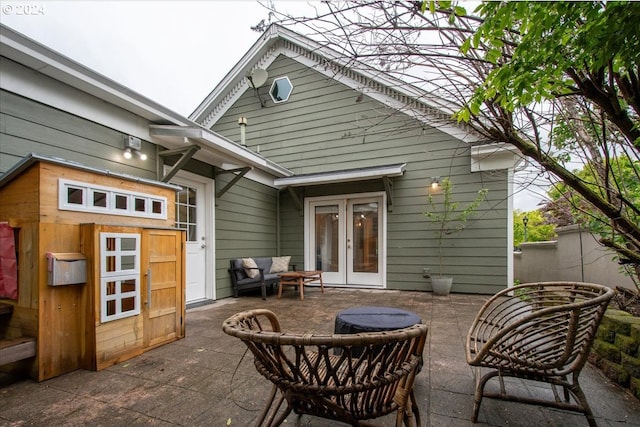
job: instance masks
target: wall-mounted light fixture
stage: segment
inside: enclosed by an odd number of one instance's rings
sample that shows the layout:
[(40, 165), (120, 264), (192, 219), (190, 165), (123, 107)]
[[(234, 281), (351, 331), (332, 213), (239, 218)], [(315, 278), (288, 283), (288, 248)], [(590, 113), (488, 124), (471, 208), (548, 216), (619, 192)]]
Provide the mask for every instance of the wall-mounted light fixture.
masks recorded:
[(431, 177), (431, 189), (435, 191), (436, 190), (439, 188), (440, 184), (440, 177), (436, 177), (438, 176), (434, 177)]
[(141, 152), (141, 148), (142, 144), (140, 138), (134, 137), (130, 135), (123, 135), (124, 146), (124, 150), (123, 155), (125, 159), (131, 159), (134, 152), (143, 161), (147, 159), (147, 155)]

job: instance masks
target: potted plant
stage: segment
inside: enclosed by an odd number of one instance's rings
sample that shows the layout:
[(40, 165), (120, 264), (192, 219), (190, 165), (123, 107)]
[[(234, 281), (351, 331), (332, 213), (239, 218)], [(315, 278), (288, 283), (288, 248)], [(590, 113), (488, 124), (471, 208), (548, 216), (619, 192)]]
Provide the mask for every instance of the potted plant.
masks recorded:
[(486, 196), (488, 189), (480, 189), (475, 199), (463, 210), (458, 210), (458, 202), (453, 201), (453, 184), (450, 179), (444, 178), (441, 183), (441, 191), (436, 191), (438, 186), (432, 187), (428, 196), (428, 210), (424, 215), (430, 220), (434, 226), (434, 233), (436, 237), (438, 245), (438, 275), (431, 275), (432, 287), (434, 294), (439, 295), (448, 295), (453, 282), (453, 277), (443, 275), (443, 243), (445, 238), (464, 229), (467, 219), (473, 215), (479, 205)]

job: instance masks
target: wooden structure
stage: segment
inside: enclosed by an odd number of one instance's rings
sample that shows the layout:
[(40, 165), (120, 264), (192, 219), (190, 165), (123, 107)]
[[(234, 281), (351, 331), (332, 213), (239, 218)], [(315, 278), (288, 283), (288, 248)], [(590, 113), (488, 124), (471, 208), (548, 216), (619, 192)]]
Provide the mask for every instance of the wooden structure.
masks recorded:
[[(79, 368), (99, 370), (139, 354), (156, 346), (184, 337), (185, 283), (184, 260), (184, 232), (174, 228), (175, 186), (90, 168), (61, 160), (30, 155), (0, 178), (0, 220), (14, 228), (18, 266), (18, 300), (2, 299), (2, 303), (13, 305), (12, 315), (2, 323), (5, 340), (21, 337), (35, 338), (37, 349), (35, 357), (0, 367), (14, 371), (26, 371), (38, 382)], [(56, 269), (63, 272), (53, 276)]]
[[(596, 422), (578, 380), (579, 375), (588, 357), (597, 329), (609, 302), (615, 293), (612, 289), (601, 285), (573, 282), (542, 282), (516, 286), (497, 293), (483, 305), (468, 332), (466, 346), (468, 363), (476, 368), (476, 385), (474, 409), (472, 421), (477, 422), (479, 408), (483, 397), (540, 405), (584, 413), (590, 426), (595, 426)], [(554, 400), (545, 400), (530, 396), (527, 391), (518, 394), (515, 385), (510, 383), (510, 391), (506, 390), (504, 377), (513, 377), (550, 384), (553, 389)], [(499, 380), (500, 392), (485, 391), (486, 383), (496, 376)], [(562, 389), (564, 400), (556, 390), (556, 385)], [(481, 368), (489, 368), (488, 372), (482, 375)]]
[[(341, 335), (297, 334), (282, 332), (276, 314), (264, 308), (239, 313), (224, 321), (222, 330), (227, 334), (241, 339), (254, 355), (256, 369), (274, 384), (266, 405), (255, 426), (276, 426), (281, 424), (292, 410), (298, 414), (307, 414), (359, 426), (364, 421), (396, 412), (396, 426), (421, 426), (419, 412), (413, 389), (414, 380), (421, 364), (428, 328), (425, 324), (417, 324), (407, 328), (391, 331)], [(286, 399), (286, 408), (280, 411), (282, 404)]]

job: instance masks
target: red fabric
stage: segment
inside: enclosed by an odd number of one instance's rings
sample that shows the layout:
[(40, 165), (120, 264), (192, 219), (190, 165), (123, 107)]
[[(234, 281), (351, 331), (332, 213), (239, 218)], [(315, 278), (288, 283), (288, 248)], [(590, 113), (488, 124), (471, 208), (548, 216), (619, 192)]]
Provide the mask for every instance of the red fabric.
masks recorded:
[(15, 248), (14, 232), (12, 227), (9, 226), (7, 222), (0, 223), (0, 297), (9, 298), (14, 300), (18, 299), (17, 264)]

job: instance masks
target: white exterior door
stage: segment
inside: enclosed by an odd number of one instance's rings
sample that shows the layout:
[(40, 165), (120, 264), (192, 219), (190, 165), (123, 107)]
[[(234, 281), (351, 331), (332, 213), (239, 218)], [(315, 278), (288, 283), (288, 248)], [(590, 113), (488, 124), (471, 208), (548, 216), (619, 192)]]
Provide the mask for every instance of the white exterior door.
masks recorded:
[(196, 181), (191, 175), (189, 180), (185, 177), (186, 173), (182, 172), (171, 182), (184, 188), (176, 193), (176, 227), (186, 231), (186, 304), (207, 299), (214, 299), (212, 269), (207, 266), (207, 259), (213, 259), (213, 242), (211, 226), (213, 222), (207, 220), (207, 207), (208, 203), (207, 190), (209, 186), (205, 183)]
[(324, 283), (341, 286), (385, 287), (385, 256), (386, 252), (385, 235), (385, 202), (383, 194), (372, 194), (310, 199), (306, 201), (305, 270), (322, 270)]

